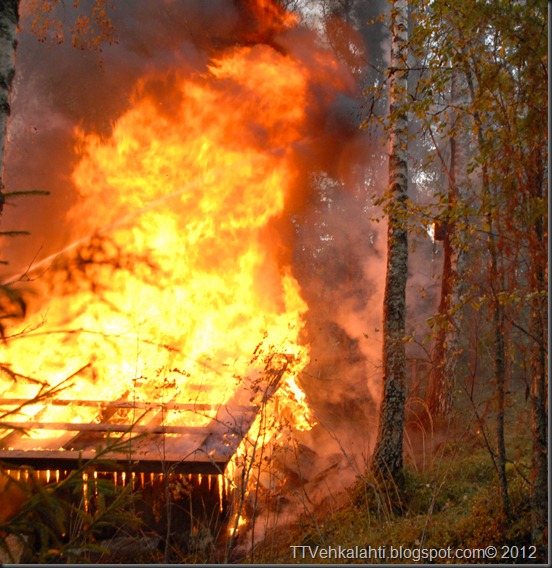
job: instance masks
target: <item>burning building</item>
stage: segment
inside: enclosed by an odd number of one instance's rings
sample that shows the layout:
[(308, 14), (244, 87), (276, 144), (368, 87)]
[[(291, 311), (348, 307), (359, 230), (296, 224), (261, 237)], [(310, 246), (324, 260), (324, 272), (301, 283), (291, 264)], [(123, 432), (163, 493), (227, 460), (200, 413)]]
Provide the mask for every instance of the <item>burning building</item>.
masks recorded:
[[(59, 173), (49, 179), (57, 210), (49, 209), (63, 229), (48, 221), (55, 248), (32, 262), (23, 277), (8, 278), (12, 287), (20, 291), (28, 310), (25, 318), (10, 323), (0, 357), (0, 461), (43, 470), (67, 470), (99, 457), (128, 473), (172, 472), (182, 474), (223, 475), (247, 439), (278, 439), (283, 430), (306, 430), (317, 421), (307, 403), (302, 376), (312, 357), (306, 325), (309, 307), (297, 275), (297, 240), (313, 199), (313, 174), (323, 171), (335, 176), (354, 129), (343, 116), (343, 101), (354, 95), (355, 83), (349, 69), (275, 2), (261, 1), (236, 3), (162, 2), (161, 21), (168, 29), (158, 38), (164, 50), (148, 64), (131, 59), (122, 95), (97, 91), (101, 108), (79, 114), (69, 86), (67, 113), (53, 112), (46, 120), (57, 137), (63, 131), (62, 157), (51, 158)], [(114, 21), (124, 35), (121, 48), (134, 57), (156, 50), (142, 37), (131, 29), (151, 9), (151, 3), (135, 2), (121, 7), (136, 19)], [(13, 183), (29, 183), (29, 177), (22, 172), (25, 108), (13, 117), (11, 172)], [(23, 89), (34, 80), (32, 73), (16, 85), (14, 108), (31, 98)], [(116, 46), (106, 51), (101, 74), (109, 70), (110, 54), (122, 69)], [(116, 86), (118, 79), (106, 77), (106, 84)], [(47, 149), (29, 149), (42, 157)], [(220, 9), (225, 17), (211, 18)]]

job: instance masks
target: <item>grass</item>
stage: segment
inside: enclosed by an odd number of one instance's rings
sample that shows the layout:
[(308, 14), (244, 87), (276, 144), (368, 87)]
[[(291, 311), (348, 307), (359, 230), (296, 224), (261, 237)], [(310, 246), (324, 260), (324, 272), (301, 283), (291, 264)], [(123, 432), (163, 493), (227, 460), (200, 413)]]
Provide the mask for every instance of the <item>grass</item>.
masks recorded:
[[(533, 554), (531, 535), (529, 470), (531, 450), (530, 404), (515, 392), (510, 395), (507, 416), (507, 432), (509, 494), (514, 513), (508, 522), (502, 520), (497, 478), (488, 447), (492, 442), (493, 417), (486, 400), (478, 419), (470, 418), (470, 404), (460, 396), (455, 407), (457, 413), (447, 424), (439, 424), (409, 412), (405, 440), (405, 466), (401, 477), (395, 482), (377, 486), (371, 478), (358, 475), (356, 482), (337, 498), (318, 505), (304, 499), (299, 506), (304, 513), (290, 523), (273, 528), (267, 526), (263, 539), (248, 553), (235, 554), (231, 561), (238, 563), (369, 563), (386, 564), (425, 562), (420, 551), (465, 549), (478, 550), (494, 545), (500, 555), (506, 551), (518, 558), (502, 559), (502, 563), (545, 563), (548, 549), (541, 548)], [(199, 531), (195, 541), (191, 532), (187, 542), (181, 525), (174, 530), (184, 541), (174, 541), (164, 554), (156, 544), (163, 539), (163, 534), (150, 534), (139, 527), (131, 531), (129, 522), (132, 503), (123, 495), (111, 505), (88, 515), (78, 510), (67, 500), (57, 495), (55, 486), (34, 496), (27, 506), (29, 515), (22, 515), (20, 527), (12, 527), (15, 534), (36, 534), (36, 527), (49, 527), (54, 519), (78, 514), (83, 523), (69, 543), (56, 540), (54, 532), (47, 532), (40, 543), (35, 543), (33, 561), (84, 561), (94, 559), (103, 562), (136, 562), (135, 548), (140, 547), (141, 562), (161, 563), (169, 557), (179, 563), (221, 562), (222, 558), (219, 548), (224, 538)], [(104, 552), (98, 548), (99, 529), (105, 526), (109, 528), (120, 527), (114, 534), (112, 546)], [(440, 563), (492, 563), (493, 559), (450, 560), (441, 558)], [(338, 547), (354, 553), (355, 558), (336, 558)], [(371, 558), (363, 558), (361, 550), (370, 551)], [(403, 557), (390, 557), (401, 548)], [(60, 508), (59, 515), (51, 505), (52, 501)], [(73, 478), (78, 491), (80, 477)], [(70, 479), (61, 483), (60, 491), (69, 483)], [(418, 401), (412, 407), (423, 408)]]
[[(406, 462), (402, 477), (396, 485), (380, 486), (375, 494), (371, 480), (360, 478), (348, 491), (343, 505), (327, 514), (314, 513), (315, 519), (304, 516), (292, 525), (278, 530), (256, 546), (252, 555), (243, 560), (259, 563), (414, 563), (421, 549), (483, 549), (494, 545), (498, 555), (508, 554), (511, 558), (502, 558), (502, 563), (546, 563), (548, 550), (531, 548), (530, 491), (528, 480), (530, 445), (529, 405), (519, 396), (512, 395), (507, 416), (507, 445), (510, 460), (507, 471), (513, 515), (507, 523), (501, 517), (499, 493), (495, 470), (485, 440), (492, 437), (492, 418), (490, 414), (482, 421), (466, 421), (466, 408), (459, 400), (457, 416), (447, 425), (426, 427), (422, 444), (419, 437), (420, 421), (410, 425), (411, 430), (418, 433), (418, 447), (406, 444)], [(322, 558), (319, 548), (315, 558), (311, 556), (317, 546), (350, 549), (359, 554), (358, 549), (369, 549), (375, 555), (385, 547), (386, 558), (372, 556), (372, 559), (335, 557), (338, 552), (330, 553), (331, 558)], [(438, 563), (494, 563), (491, 559), (473, 559), (441, 559)], [(392, 547), (396, 550), (401, 546), (406, 550), (406, 558), (389, 558)]]

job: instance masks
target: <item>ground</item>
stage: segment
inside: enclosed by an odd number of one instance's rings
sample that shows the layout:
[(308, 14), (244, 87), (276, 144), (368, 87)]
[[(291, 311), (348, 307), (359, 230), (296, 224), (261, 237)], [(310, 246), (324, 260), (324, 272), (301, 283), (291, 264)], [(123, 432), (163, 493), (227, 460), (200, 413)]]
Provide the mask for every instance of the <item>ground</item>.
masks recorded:
[(344, 496), (341, 505), (328, 511), (327, 504), (290, 526), (273, 531), (243, 560), (264, 563), (412, 563), (430, 559), (440, 563), (546, 563), (548, 548), (532, 545), (529, 503), (530, 429), (530, 406), (522, 395), (511, 395), (507, 418), (507, 434), (509, 491), (515, 517), (508, 522), (501, 521), (499, 492), (494, 467), (485, 438), (493, 445), (491, 406), (483, 405), (482, 421), (477, 421), (467, 400), (461, 400), (457, 411), (450, 420), (435, 424), (414, 414), (408, 415), (405, 442), (406, 463), (402, 478), (398, 483), (376, 489), (369, 478), (359, 478)]

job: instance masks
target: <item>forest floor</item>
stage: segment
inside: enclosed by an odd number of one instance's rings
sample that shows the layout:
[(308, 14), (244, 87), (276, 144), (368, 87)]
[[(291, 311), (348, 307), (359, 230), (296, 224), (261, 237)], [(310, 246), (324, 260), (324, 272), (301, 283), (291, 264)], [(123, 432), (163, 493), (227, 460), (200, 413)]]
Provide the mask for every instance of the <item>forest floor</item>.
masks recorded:
[[(476, 400), (465, 391), (459, 392), (449, 420), (438, 424), (426, 413), (424, 403), (415, 398), (408, 401), (404, 451), (405, 465), (401, 480), (382, 487), (360, 472), (347, 490), (337, 489), (341, 469), (334, 468), (323, 480), (329, 491), (324, 501), (310, 500), (305, 489), (292, 521), (272, 527), (259, 516), (254, 529), (241, 534), (229, 560), (237, 564), (350, 564), (471, 564), (546, 563), (549, 556), (546, 543), (535, 547), (531, 541), (530, 480), (531, 452), (531, 409), (522, 384), (510, 390), (506, 415), (507, 479), (512, 514), (506, 522), (501, 515), (501, 500), (494, 463), (495, 417), (492, 395)], [(188, 534), (176, 520), (171, 532), (187, 542), (163, 546), (163, 531), (148, 531), (145, 525), (130, 526), (134, 516), (119, 513), (133, 508), (128, 491), (110, 506), (104, 507), (95, 522), (106, 525), (110, 534), (103, 539), (86, 538), (86, 528), (76, 523), (72, 530), (84, 530), (83, 535), (67, 542), (57, 542), (40, 551), (37, 542), (28, 541), (26, 557), (22, 551), (21, 561), (117, 563), (190, 563), (218, 563), (227, 560), (227, 527), (216, 534), (208, 530)], [(35, 534), (32, 524), (45, 530), (57, 515), (52, 503), (62, 504), (44, 491), (33, 497), (33, 513), (20, 522), (21, 534)], [(13, 552), (23, 541), (17, 540), (9, 545)], [(76, 489), (82, 491), (82, 480), (77, 479)]]
[(403, 477), (398, 486), (377, 487), (367, 478), (360, 478), (342, 497), (340, 506), (324, 504), (302, 516), (292, 525), (275, 529), (266, 535), (247, 557), (237, 561), (248, 563), (342, 563), (393, 564), (440, 563), (444, 564), (547, 563), (548, 547), (531, 545), (530, 492), (529, 486), (531, 445), (530, 403), (519, 390), (510, 396), (506, 417), (507, 476), (512, 515), (508, 522), (501, 520), (501, 502), (496, 472), (491, 454), (495, 445), (493, 406), (491, 402), (476, 403), (464, 391), (449, 422), (437, 425), (422, 417), (423, 412), (409, 412), (405, 440), (406, 460)]

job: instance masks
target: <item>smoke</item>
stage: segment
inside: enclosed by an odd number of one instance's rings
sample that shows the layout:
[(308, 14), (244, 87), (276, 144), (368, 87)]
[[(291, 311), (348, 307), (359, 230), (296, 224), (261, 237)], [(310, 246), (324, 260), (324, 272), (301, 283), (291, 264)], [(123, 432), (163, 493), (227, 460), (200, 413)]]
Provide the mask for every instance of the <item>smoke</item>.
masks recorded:
[[(5, 178), (9, 191), (37, 189), (50, 191), (50, 197), (34, 197), (7, 207), (2, 220), (3, 230), (29, 230), (32, 235), (17, 242), (2, 242), (1, 258), (11, 263), (3, 275), (12, 275), (68, 246), (73, 236), (66, 216), (78, 197), (70, 178), (77, 161), (74, 133), (76, 127), (108, 136), (116, 119), (132, 105), (132, 93), (139, 79), (153, 72), (176, 71), (180, 74), (204, 74), (211, 57), (238, 44), (248, 45), (261, 43), (303, 63), (313, 72), (308, 109), (309, 139), (292, 149), (301, 174), (286, 206), (288, 216), (272, 223), (283, 245), (282, 254), (290, 262), (309, 308), (303, 340), (311, 346), (311, 363), (298, 378), (319, 421), (312, 431), (298, 434), (305, 494), (314, 502), (327, 494), (327, 487), (347, 483), (362, 470), (375, 438), (380, 383), (381, 313), (385, 258), (383, 226), (370, 220), (379, 214), (370, 197), (381, 188), (382, 169), (377, 150), (359, 129), (363, 115), (362, 78), (343, 61), (336, 60), (333, 76), (318, 66), (319, 58), (335, 56), (322, 49), (315, 32), (303, 27), (275, 31), (250, 15), (250, 3), (221, 0), (118, 0), (112, 21), (119, 39), (118, 45), (104, 47), (102, 54), (77, 50), (67, 43), (59, 45), (39, 44), (24, 20), (17, 55), (17, 67), (9, 131)], [(381, 32), (355, 38), (364, 44), (364, 56), (380, 61)], [(170, 111), (171, 91), (168, 82), (148, 82), (145, 88)], [(282, 467), (294, 468), (290, 458)], [(355, 17), (369, 19), (361, 10)], [(115, 220), (105, 218), (106, 227)]]

